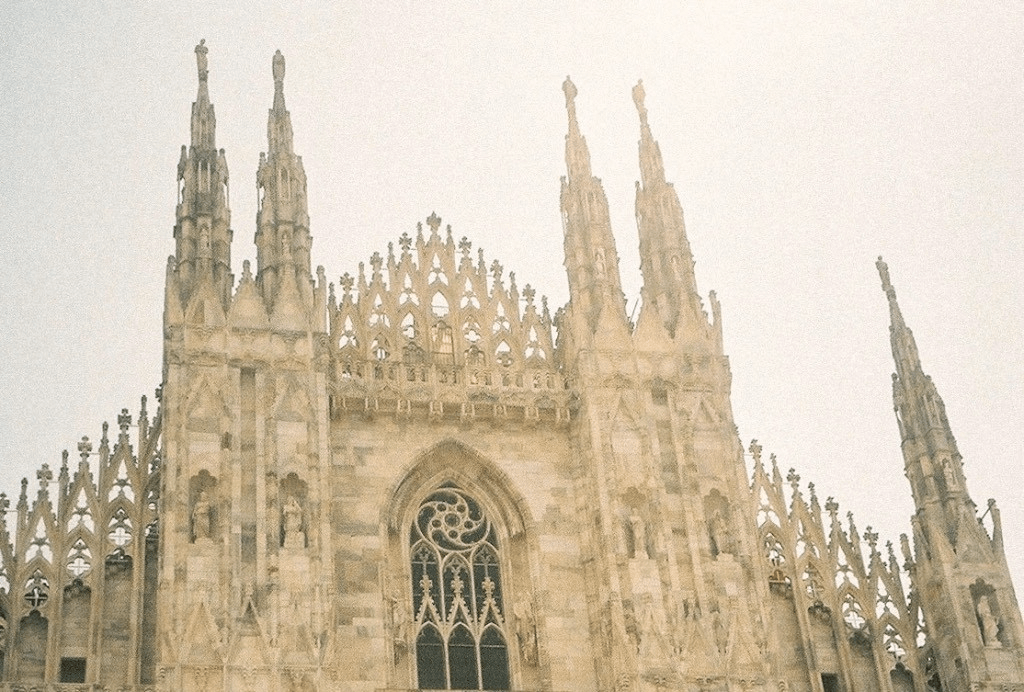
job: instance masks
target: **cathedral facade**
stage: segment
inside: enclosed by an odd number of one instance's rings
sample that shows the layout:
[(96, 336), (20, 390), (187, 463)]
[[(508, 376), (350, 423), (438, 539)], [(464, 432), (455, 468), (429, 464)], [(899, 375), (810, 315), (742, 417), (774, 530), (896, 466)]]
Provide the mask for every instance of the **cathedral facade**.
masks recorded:
[(720, 306), (711, 292), (707, 310), (697, 288), (681, 208), (648, 123), (642, 83), (632, 91), (641, 124), (636, 207), (643, 279), (642, 306), (635, 323), (627, 318), (607, 202), (578, 123), (573, 82), (564, 82), (568, 119), (561, 201), (570, 302), (552, 314), (546, 301), (433, 215), (333, 285), (310, 265), (311, 236), (302, 159), (294, 151), (280, 51), (272, 59), (274, 97), (257, 173), (256, 266), (233, 266), (226, 155), (217, 145), (205, 44), (196, 47), (199, 85), (191, 116), (191, 142), (181, 150), (173, 254), (167, 262), (162, 385), (134, 417), (125, 409), (95, 443), (84, 437), (56, 474), (43, 465), (32, 498), (25, 480), (15, 510), (0, 496), (1, 690), (343, 691), (510, 690), (525, 692), (896, 692), (1024, 690), (1024, 628), (1003, 551), (999, 510), (991, 499), (982, 511), (972, 501), (941, 398), (922, 366), (884, 262), (877, 263), (891, 314), (894, 403), (915, 510), (910, 537), (884, 543), (775, 462), (738, 438), (730, 408), (730, 365), (723, 351)]

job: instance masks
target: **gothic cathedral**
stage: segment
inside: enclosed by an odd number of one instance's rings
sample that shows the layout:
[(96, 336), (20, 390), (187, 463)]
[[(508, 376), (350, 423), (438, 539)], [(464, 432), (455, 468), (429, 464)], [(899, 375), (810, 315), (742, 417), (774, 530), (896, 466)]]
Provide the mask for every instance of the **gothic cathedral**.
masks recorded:
[(884, 262), (877, 263), (891, 314), (894, 407), (916, 512), (896, 547), (840, 518), (839, 506), (762, 456), (756, 441), (743, 449), (733, 421), (718, 301), (698, 293), (680, 205), (649, 125), (642, 83), (632, 90), (641, 125), (636, 206), (643, 280), (642, 308), (634, 324), (627, 318), (607, 201), (576, 117), (574, 83), (563, 83), (569, 118), (560, 195), (570, 302), (552, 314), (546, 300), (432, 216), (334, 285), (310, 265), (311, 236), (302, 158), (295, 154), (280, 51), (272, 59), (274, 96), (257, 173), (256, 266), (233, 267), (226, 155), (217, 147), (205, 45), (200, 43), (190, 145), (181, 147), (173, 253), (167, 264), (162, 385), (134, 419), (125, 408), (95, 444), (83, 437), (77, 463), (65, 456), (56, 477), (44, 464), (32, 499), (25, 479), (14, 512), (0, 496), (1, 690), (347, 691), (510, 690), (525, 692), (939, 692), (1024, 690), (1024, 627), (1004, 555), (999, 510), (991, 499), (979, 518), (940, 396), (923, 369)]

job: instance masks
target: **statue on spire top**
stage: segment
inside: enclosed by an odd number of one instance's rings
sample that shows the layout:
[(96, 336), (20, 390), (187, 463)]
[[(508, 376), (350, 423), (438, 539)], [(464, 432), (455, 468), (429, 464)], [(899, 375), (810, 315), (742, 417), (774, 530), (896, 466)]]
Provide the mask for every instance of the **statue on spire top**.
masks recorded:
[(571, 107), (575, 98), (577, 95), (577, 89), (568, 75), (562, 85), (562, 89), (565, 94), (567, 106)]
[(207, 57), (208, 49), (205, 45), (205, 39), (201, 39), (200, 43), (195, 48), (199, 80), (204, 81), (207, 79), (208, 71), (208, 62)]
[(641, 120), (642, 125), (647, 123), (647, 110), (644, 103), (645, 99), (645, 90), (643, 86), (642, 80), (641, 78), (632, 90), (632, 96)]
[(272, 65), (272, 71), (274, 82), (279, 84), (283, 82), (285, 71), (285, 60), (283, 55), (280, 50), (277, 50), (273, 56)]

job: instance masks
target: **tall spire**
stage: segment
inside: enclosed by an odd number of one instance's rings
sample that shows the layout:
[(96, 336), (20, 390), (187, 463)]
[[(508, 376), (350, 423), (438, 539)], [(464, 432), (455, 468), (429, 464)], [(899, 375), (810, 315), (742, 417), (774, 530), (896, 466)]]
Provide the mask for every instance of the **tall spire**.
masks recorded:
[(304, 299), (311, 298), (310, 248), (311, 244), (306, 196), (306, 177), (301, 158), (294, 153), (292, 123), (285, 102), (283, 83), (285, 75), (285, 59), (279, 49), (272, 58), (272, 73), (274, 84), (273, 107), (269, 110), (267, 130), (268, 152), (260, 156), (257, 178), (260, 204), (257, 216), (257, 281), (268, 305), (274, 305), (284, 281), (285, 272), (289, 272)]
[(641, 128), (641, 137), (639, 145), (640, 155), (641, 181), (644, 187), (656, 185), (665, 183), (665, 175), (661, 152), (658, 144), (654, 139), (648, 121), (648, 112), (644, 102), (646, 95), (642, 80), (638, 80), (632, 91), (633, 99), (638, 112)]
[(916, 510), (914, 518), (916, 555), (914, 579), (922, 610), (934, 643), (938, 671), (944, 689), (973, 689), (979, 680), (1000, 684), (1020, 679), (1002, 661), (1024, 660), (1024, 629), (1005, 558), (998, 512), (994, 500), (989, 500), (987, 514), (991, 513), (992, 534), (988, 533), (967, 490), (963, 464), (945, 412), (944, 405), (931, 378), (924, 373), (913, 334), (905, 322), (885, 263), (880, 256), (876, 264), (890, 309), (890, 339), (896, 370), (892, 376), (894, 407), (900, 431), (906, 476), (910, 483)]
[(208, 49), (203, 39), (195, 48), (198, 78), (197, 96), (191, 110), (191, 145), (182, 149), (177, 171), (179, 192), (175, 231), (177, 276), (183, 305), (198, 287), (209, 281), (212, 293), (226, 306), (233, 281), (230, 272), (230, 248), (231, 238), (228, 181), (229, 176), (225, 152), (216, 148), (216, 121), (214, 107), (210, 100), (208, 81)]
[(566, 136), (565, 154), (568, 173), (570, 180), (578, 179), (585, 180), (592, 176), (590, 156), (586, 141), (580, 131), (576, 113), (575, 101), (578, 91), (568, 75), (562, 85), (562, 89), (565, 94), (568, 117), (568, 132)]
[(888, 300), (891, 324), (890, 329), (890, 340), (898, 377), (904, 380), (920, 377), (925, 377), (921, 365), (917, 347), (912, 331), (907, 327), (898, 304), (895, 290), (892, 285), (887, 265), (879, 255), (876, 265), (881, 279), (883, 290)]
[(643, 83), (641, 79), (631, 91), (640, 121), (639, 159), (641, 178), (636, 184), (636, 214), (640, 245), (641, 270), (644, 278), (643, 294), (645, 311), (654, 305), (668, 333), (688, 344), (706, 339), (712, 332), (697, 290), (692, 253), (687, 238), (682, 208), (673, 186), (666, 181), (660, 147), (653, 137), (649, 123)]
[(576, 87), (567, 76), (562, 88), (565, 95), (568, 114), (568, 132), (566, 136), (566, 160), (568, 176), (562, 178), (561, 204), (565, 237), (565, 264), (568, 277), (573, 314), (585, 322), (577, 329), (576, 334), (625, 334), (626, 318), (619, 269), (619, 261), (611, 228), (607, 199), (600, 180), (592, 175), (589, 152), (585, 140), (580, 131), (575, 108)]

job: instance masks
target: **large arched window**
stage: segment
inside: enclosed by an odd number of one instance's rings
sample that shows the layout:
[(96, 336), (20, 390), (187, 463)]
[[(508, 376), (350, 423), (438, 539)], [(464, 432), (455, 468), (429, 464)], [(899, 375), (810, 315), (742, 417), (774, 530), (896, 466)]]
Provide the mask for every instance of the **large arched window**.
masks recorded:
[(416, 638), (416, 661), (419, 689), (510, 690), (510, 679), (498, 549), (494, 528), (475, 500), (453, 484), (447, 484), (430, 494), (420, 506), (411, 530), (412, 587)]

